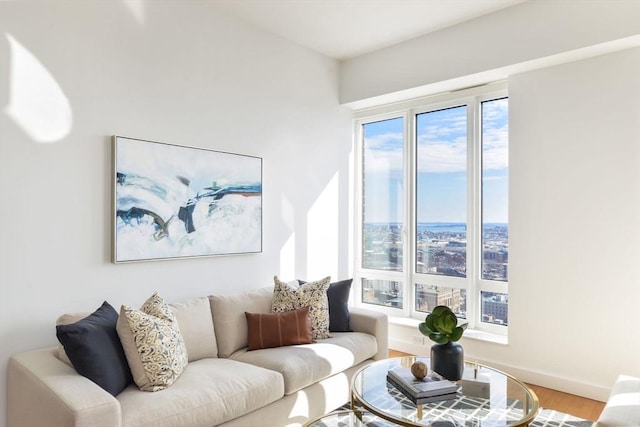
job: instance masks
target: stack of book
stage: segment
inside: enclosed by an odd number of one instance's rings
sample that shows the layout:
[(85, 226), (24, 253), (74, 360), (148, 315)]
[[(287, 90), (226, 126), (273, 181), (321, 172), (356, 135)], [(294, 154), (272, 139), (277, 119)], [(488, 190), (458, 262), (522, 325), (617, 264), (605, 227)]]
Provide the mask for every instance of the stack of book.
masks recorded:
[(388, 371), (386, 380), (394, 386), (411, 400), (414, 404), (419, 405), (432, 402), (457, 398), (458, 385), (444, 378), (431, 370), (427, 376), (422, 379), (417, 379), (411, 372), (410, 368), (398, 367)]

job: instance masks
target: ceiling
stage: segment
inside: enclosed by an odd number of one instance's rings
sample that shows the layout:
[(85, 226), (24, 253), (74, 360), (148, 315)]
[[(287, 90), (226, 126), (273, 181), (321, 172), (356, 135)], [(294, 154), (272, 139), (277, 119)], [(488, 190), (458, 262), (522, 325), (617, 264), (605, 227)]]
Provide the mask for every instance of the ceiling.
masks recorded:
[(213, 4), (240, 19), (258, 27), (330, 57), (340, 60), (347, 59), (388, 46), (514, 5), (526, 0), (215, 0)]

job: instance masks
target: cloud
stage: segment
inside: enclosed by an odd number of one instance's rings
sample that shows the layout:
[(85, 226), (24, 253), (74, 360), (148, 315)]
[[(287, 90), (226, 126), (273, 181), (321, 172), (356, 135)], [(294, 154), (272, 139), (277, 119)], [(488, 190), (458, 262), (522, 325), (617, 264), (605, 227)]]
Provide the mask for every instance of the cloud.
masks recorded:
[(464, 172), (467, 168), (467, 147), (466, 138), (457, 138), (453, 141), (444, 141), (442, 140), (419, 142), (417, 153), (417, 164), (418, 172), (425, 173), (443, 173)]
[(384, 173), (402, 171), (403, 167), (403, 137), (402, 133), (386, 133), (367, 138), (365, 139), (364, 150), (364, 168), (367, 173)]
[(484, 170), (492, 170), (508, 168), (508, 124), (500, 128), (484, 128), (482, 144), (483, 146), (482, 153), (482, 165)]
[(505, 175), (501, 176), (487, 176), (483, 177), (482, 181), (484, 182), (495, 181), (503, 181), (507, 179), (508, 177)]
[(508, 167), (508, 99), (505, 98), (482, 102), (482, 155), (483, 169), (488, 170), (504, 169)]
[[(465, 106), (442, 110), (417, 115), (417, 125), (418, 129), (417, 173), (450, 173), (465, 172), (467, 168), (467, 119)], [(499, 170), (508, 168), (508, 99), (486, 101), (482, 105), (482, 170)], [(388, 173), (392, 171), (401, 171), (403, 166), (402, 133), (386, 133), (367, 138), (365, 142), (365, 168), (368, 173)]]
[(495, 121), (505, 122), (508, 115), (508, 98), (499, 99), (488, 101), (482, 102), (482, 118), (485, 123)]

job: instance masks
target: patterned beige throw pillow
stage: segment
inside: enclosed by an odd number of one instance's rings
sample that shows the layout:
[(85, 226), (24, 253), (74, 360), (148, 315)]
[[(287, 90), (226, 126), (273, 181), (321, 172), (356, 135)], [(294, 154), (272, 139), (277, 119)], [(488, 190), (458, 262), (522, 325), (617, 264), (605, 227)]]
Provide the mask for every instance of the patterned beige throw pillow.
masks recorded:
[(158, 391), (166, 388), (173, 384), (183, 371), (189, 361), (185, 345), (178, 324), (169, 307), (158, 294), (154, 293), (138, 310), (122, 305), (116, 328), (120, 339), (135, 382), (142, 391)]
[(285, 282), (280, 281), (277, 276), (274, 276), (274, 295), (272, 305), (272, 312), (285, 312), (294, 310), (309, 306), (313, 333), (313, 339), (325, 339), (330, 337), (329, 330), (329, 316), (327, 290), (330, 284), (330, 276), (318, 281), (305, 283), (294, 289)]

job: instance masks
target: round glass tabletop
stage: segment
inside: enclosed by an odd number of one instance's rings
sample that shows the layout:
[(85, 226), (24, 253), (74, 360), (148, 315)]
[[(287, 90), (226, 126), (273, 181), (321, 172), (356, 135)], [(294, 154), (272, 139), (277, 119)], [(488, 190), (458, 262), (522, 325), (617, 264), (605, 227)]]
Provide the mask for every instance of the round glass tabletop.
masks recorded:
[(429, 357), (412, 357), (386, 359), (375, 362), (361, 369), (353, 377), (351, 391), (352, 398), (351, 405), (357, 415), (362, 409), (400, 426), (479, 427), (512, 427), (527, 426), (535, 417), (539, 408), (538, 398), (528, 386), (510, 375), (486, 366), (465, 362), (465, 368), (462, 380), (456, 382), (458, 389), (457, 393), (444, 399), (422, 404), (416, 404), (403, 392), (387, 380), (387, 371), (398, 368), (410, 368), (414, 362), (421, 361), (430, 366)]

